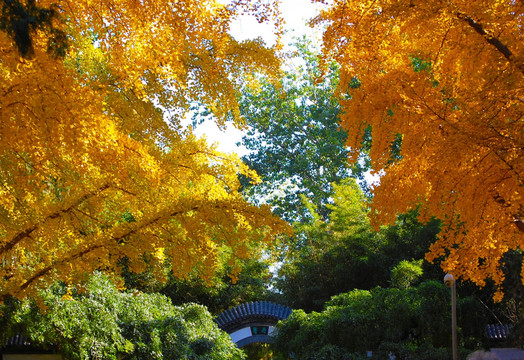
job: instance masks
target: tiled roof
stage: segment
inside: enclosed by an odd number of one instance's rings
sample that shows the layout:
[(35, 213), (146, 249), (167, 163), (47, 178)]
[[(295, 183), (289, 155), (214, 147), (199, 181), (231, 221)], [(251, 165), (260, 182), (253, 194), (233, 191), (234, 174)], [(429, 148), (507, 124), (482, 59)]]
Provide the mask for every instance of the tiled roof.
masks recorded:
[(279, 320), (283, 320), (290, 316), (292, 311), (289, 307), (271, 302), (262, 301), (258, 302), (254, 302), (244, 303), (225, 311), (218, 316), (215, 321), (222, 330), (229, 332), (245, 324), (259, 322), (272, 324), (276, 324)]
[(43, 346), (32, 343), (28, 337), (19, 333), (18, 333), (7, 339), (7, 341), (2, 345), (0, 342), (0, 353), (6, 352), (9, 353), (13, 352), (28, 353), (34, 354), (35, 353), (43, 353), (41, 354), (55, 353), (57, 347), (52, 344), (47, 344)]
[(28, 337), (18, 334), (16, 334), (8, 339), (4, 345), (4, 347), (31, 347), (32, 345), (29, 340)]
[(501, 341), (505, 340), (508, 336), (511, 330), (511, 325), (505, 324), (491, 324), (486, 326), (486, 333), (489, 340), (496, 341)]

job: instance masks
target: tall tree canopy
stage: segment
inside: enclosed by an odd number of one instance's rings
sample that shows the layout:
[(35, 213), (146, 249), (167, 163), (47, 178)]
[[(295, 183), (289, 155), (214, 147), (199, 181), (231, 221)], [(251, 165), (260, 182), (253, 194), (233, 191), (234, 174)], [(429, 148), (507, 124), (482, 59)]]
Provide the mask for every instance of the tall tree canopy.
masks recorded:
[[(184, 275), (196, 267), (205, 278), (213, 274), (219, 256), (247, 257), (256, 243), (269, 240), (286, 227), (265, 207), (256, 207), (245, 202), (239, 192), (238, 174), (257, 178), (237, 157), (221, 154), (180, 127), (179, 121), (191, 102), (197, 100), (209, 106), (220, 121), (228, 114), (238, 115), (237, 92), (245, 73), (258, 69), (269, 74), (278, 71), (278, 58), (260, 40), (237, 42), (227, 32), (230, 21), (241, 12), (249, 12), (263, 20), (273, 16), (278, 24), (276, 10), (254, 1), (222, 5), (214, 1), (63, 1), (7, 0), (2, 2), (0, 23), (0, 197), (0, 301), (10, 295), (23, 296), (53, 280), (74, 281), (93, 269), (119, 274), (122, 259), (135, 270), (147, 265), (158, 266), (160, 276), (165, 260), (170, 260), (175, 274)], [(167, 120), (159, 108), (168, 109), (171, 116)]]
[[(320, 311), (331, 296), (355, 289), (370, 289), (376, 286), (388, 287), (391, 283), (400, 284), (391, 273), (393, 269), (398, 268), (394, 273), (402, 276), (404, 280), (411, 279), (410, 284), (415, 282), (416, 277), (409, 273), (409, 265), (415, 265), (421, 269), (422, 259), (439, 231), (439, 222), (434, 219), (425, 226), (417, 222), (417, 212), (413, 211), (399, 216), (395, 224), (381, 228), (379, 232), (374, 232), (367, 217), (369, 209), (365, 205), (365, 196), (354, 179), (346, 179), (338, 184), (334, 184), (333, 204), (327, 205), (331, 211), (328, 220), (321, 220), (317, 214), (314, 221), (306, 224), (294, 224), (295, 236), (289, 243), (283, 263), (274, 282), (274, 287), (282, 296), (282, 301), (292, 308), (308, 311)], [(424, 263), (425, 278), (434, 279), (440, 272), (437, 266)], [(402, 261), (406, 262), (419, 258), (419, 262), (413, 261), (402, 267)]]
[[(362, 166), (358, 164), (351, 169), (347, 161), (347, 150), (345, 145), (347, 134), (340, 126), (339, 121), (340, 107), (334, 94), (338, 81), (338, 68), (334, 63), (324, 69), (319, 62), (319, 54), (311, 43), (303, 38), (294, 43), (296, 51), (291, 63), (300, 64), (295, 68), (290, 67), (285, 76), (278, 83), (265, 79), (260, 79), (260, 83), (250, 87), (246, 87), (242, 93), (241, 112), (248, 126), (248, 130), (241, 143), (251, 152), (242, 159), (262, 177), (262, 185), (248, 189), (254, 199), (264, 198), (275, 208), (275, 212), (290, 221), (309, 221), (312, 217), (304, 203), (304, 197), (316, 208), (315, 212), (325, 219), (329, 213), (328, 205), (333, 192), (332, 183), (337, 182), (353, 173), (354, 177), (363, 175)], [(318, 81), (322, 73), (326, 73), (323, 81)]]
[[(446, 256), (443, 268), (482, 286), (489, 277), (500, 285), (505, 277), (499, 266), (501, 257), (510, 249), (522, 248), (524, 244), (524, 207), (523, 188), (524, 166), (524, 89), (523, 34), (524, 4), (519, 1), (472, 1), (364, 0), (352, 1), (336, 0), (315, 21), (326, 25), (324, 36), (325, 53), (334, 57), (341, 65), (342, 124), (349, 134), (348, 142), (353, 158), (357, 157), (365, 129), (371, 126), (373, 143), (370, 155), (375, 171), (385, 170), (373, 200), (375, 219), (380, 222), (392, 222), (398, 214), (421, 203), (421, 217), (427, 219), (432, 215), (444, 220), (440, 239), (431, 247), (428, 259)], [(401, 142), (400, 153), (392, 160), (391, 147), (396, 139)], [(357, 88), (353, 86), (356, 78), (361, 85)]]

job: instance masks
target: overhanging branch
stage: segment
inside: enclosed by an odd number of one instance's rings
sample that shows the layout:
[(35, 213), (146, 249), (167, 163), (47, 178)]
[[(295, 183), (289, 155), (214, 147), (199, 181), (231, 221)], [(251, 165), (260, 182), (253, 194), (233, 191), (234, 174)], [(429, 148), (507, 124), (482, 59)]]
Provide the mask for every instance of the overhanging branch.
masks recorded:
[(37, 224), (31, 226), (19, 232), (9, 241), (3, 245), (0, 249), (0, 254), (4, 254), (10, 250), (23, 239), (28, 237), (44, 223), (48, 220), (55, 219), (64, 214), (69, 212), (85, 201), (91, 197), (96, 195), (110, 187), (110, 184), (105, 184), (100, 187), (96, 189), (92, 192), (86, 194), (74, 201), (71, 205), (64, 209), (61, 209), (47, 216), (41, 221)]
[(522, 73), (524, 74), (524, 65), (516, 61), (515, 57), (510, 49), (496, 37), (491, 34), (485, 29), (481, 23), (475, 20), (469, 16), (461, 12), (457, 12), (457, 16), (459, 19), (464, 21), (486, 40), (489, 44), (493, 46), (513, 65)]

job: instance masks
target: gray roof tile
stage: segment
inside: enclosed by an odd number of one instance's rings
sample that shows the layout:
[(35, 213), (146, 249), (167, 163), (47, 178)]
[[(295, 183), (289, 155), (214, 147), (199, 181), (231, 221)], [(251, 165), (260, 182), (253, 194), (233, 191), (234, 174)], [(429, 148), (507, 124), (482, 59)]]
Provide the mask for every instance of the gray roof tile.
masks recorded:
[(290, 316), (293, 310), (286, 306), (270, 302), (261, 301), (259, 302), (254, 302), (244, 303), (225, 311), (218, 315), (215, 321), (220, 328), (228, 332), (229, 332), (251, 322), (263, 322), (272, 324), (276, 324), (279, 320), (283, 320)]

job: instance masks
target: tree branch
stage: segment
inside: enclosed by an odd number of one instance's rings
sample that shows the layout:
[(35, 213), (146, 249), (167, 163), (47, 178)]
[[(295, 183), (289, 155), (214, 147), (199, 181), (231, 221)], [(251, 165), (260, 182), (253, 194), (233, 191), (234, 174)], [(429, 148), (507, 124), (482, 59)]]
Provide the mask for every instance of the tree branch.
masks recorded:
[(3, 245), (0, 249), (0, 254), (4, 254), (13, 248), (17, 244), (22, 240), (28, 237), (42, 224), (48, 220), (55, 219), (64, 214), (69, 212), (89, 198), (109, 188), (110, 186), (109, 184), (105, 184), (91, 192), (86, 194), (78, 199), (72, 204), (68, 207), (64, 209), (61, 209), (47, 216), (40, 222), (18, 233), (9, 241)]
[[(104, 246), (102, 243), (98, 245), (94, 245), (83, 250), (73, 255), (68, 258), (61, 261), (55, 262), (42, 269), (36, 273), (31, 277), (24, 282), (20, 287), (19, 293), (23, 291), (29, 287), (32, 283), (44, 276), (61, 263), (71, 262), (94, 250), (95, 250)], [(5, 293), (0, 296), (0, 302), (3, 302), (7, 297), (12, 294)]]
[[(59, 265), (61, 264), (74, 262), (74, 261), (95, 250), (108, 246), (110, 244), (105, 243), (101, 244), (96, 244), (88, 247), (63, 259), (53, 262), (44, 268), (35, 273), (35, 274), (26, 280), (19, 288), (19, 292), (22, 292), (30, 286), (36, 281), (46, 275)], [(161, 220), (164, 216), (158, 216), (133, 228), (118, 236), (110, 238), (117, 242), (128, 236), (136, 233), (140, 230), (145, 228)], [(199, 209), (199, 206), (194, 206), (189, 209), (177, 211), (170, 213), (169, 218), (189, 211), (194, 211)], [(2, 302), (12, 294), (6, 293), (0, 295), (0, 302)]]
[(496, 37), (492, 35), (487, 31), (485, 29), (482, 24), (476, 21), (469, 16), (459, 11), (456, 14), (459, 19), (464, 21), (486, 40), (489, 44), (493, 46), (513, 65), (522, 73), (524, 74), (524, 65), (516, 61), (515, 57), (509, 48)]
[[(147, 221), (132, 229), (130, 229), (122, 234), (118, 236), (114, 237), (111, 238), (116, 241), (118, 241), (117, 242), (122, 240), (126, 237), (133, 234), (137, 233), (138, 231), (156, 223), (161, 220), (164, 216), (158, 216), (154, 218)], [(169, 217), (173, 217), (189, 211), (195, 211), (199, 210), (199, 206), (194, 206), (191, 208), (186, 210), (176, 211), (168, 215)]]

